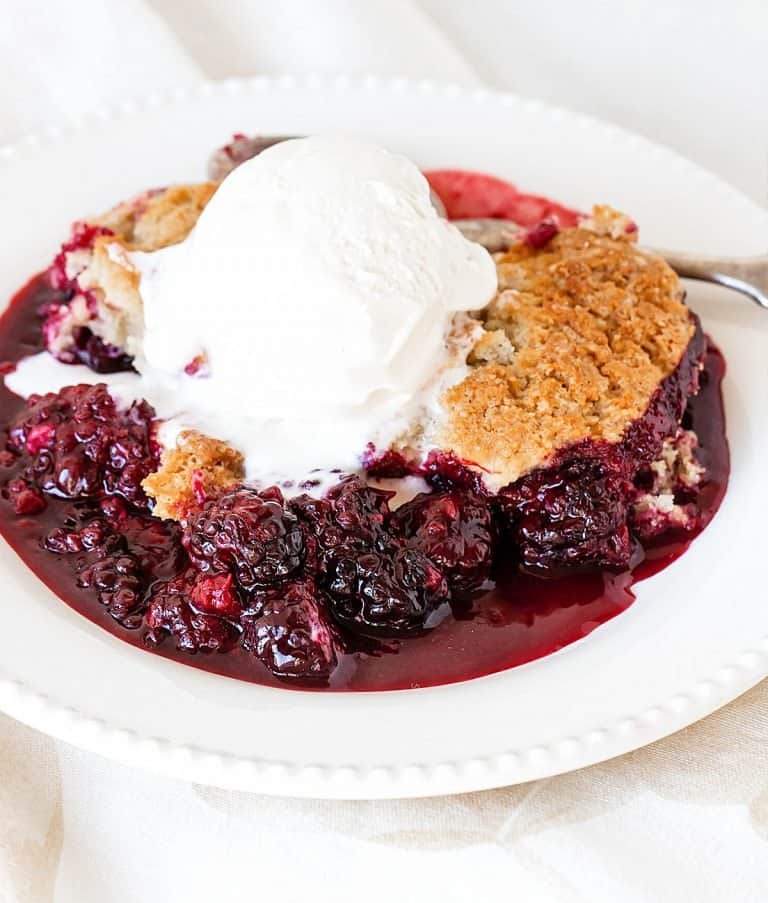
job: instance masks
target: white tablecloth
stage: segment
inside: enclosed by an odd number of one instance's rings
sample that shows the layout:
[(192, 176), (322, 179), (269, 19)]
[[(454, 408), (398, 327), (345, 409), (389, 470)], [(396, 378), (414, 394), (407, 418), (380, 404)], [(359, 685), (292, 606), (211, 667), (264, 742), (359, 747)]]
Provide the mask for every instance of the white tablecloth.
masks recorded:
[[(62, 745), (0, 716), (0, 902), (125, 903), (266, 900), (468, 901), (481, 899), (631, 903), (766, 901), (768, 893), (768, 684), (763, 684), (713, 717), (643, 751), (576, 773), (505, 790), (422, 801), (334, 803), (272, 799), (177, 783), (129, 769)], [(281, 72), (372, 72), (504, 87), (612, 119), (674, 147), (719, 173), (763, 204), (768, 196), (768, 8), (763, 0), (611, 3), (604, 0), (510, 2), (503, 0), (317, 0), (67, 0), (1, 0), (0, 5), (0, 142), (110, 101), (207, 78)]]

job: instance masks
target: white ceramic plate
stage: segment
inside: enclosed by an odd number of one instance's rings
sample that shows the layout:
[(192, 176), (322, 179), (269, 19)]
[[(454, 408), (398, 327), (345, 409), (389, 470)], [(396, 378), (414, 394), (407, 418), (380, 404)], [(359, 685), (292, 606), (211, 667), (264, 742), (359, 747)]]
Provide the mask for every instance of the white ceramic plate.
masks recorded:
[[(122, 761), (199, 782), (276, 794), (359, 798), (426, 795), (494, 787), (570, 770), (631, 750), (694, 722), (739, 694), (768, 674), (768, 597), (764, 581), (764, 536), (768, 491), (764, 462), (768, 439), (768, 317), (725, 290), (691, 286), (690, 300), (729, 359), (726, 399), (733, 459), (732, 484), (717, 519), (679, 562), (637, 588), (637, 602), (625, 613), (560, 653), (516, 669), (457, 685), (412, 691), (371, 694), (303, 693), (259, 687), (200, 672), (129, 647), (75, 614), (43, 587), (5, 545), (0, 550), (0, 707), (7, 713), (57, 737)], [(277, 134), (351, 131), (405, 153), (423, 165), (475, 168), (510, 178), (522, 187), (582, 208), (600, 200), (633, 213), (647, 244), (741, 255), (763, 251), (768, 243), (768, 214), (730, 187), (669, 151), (613, 127), (513, 96), (399, 82), (279, 79), (221, 83), (96, 115), (65, 132), (53, 131), (0, 152), (3, 243), (0, 297), (7, 298), (29, 275), (46, 265), (72, 220), (147, 187), (202, 178), (208, 152), (237, 130)]]

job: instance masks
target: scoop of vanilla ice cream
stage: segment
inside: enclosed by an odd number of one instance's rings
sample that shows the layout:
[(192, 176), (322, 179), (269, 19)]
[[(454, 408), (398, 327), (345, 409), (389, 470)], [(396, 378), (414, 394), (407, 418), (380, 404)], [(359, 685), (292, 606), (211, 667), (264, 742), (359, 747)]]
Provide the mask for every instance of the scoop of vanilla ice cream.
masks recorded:
[(148, 366), (171, 373), (179, 371), (201, 354), (207, 357), (210, 382), (222, 407), (241, 410), (245, 390), (250, 413), (314, 419), (324, 409), (375, 403), (382, 393), (411, 396), (433, 372), (444, 352), (449, 312), (484, 307), (496, 288), (495, 269), (489, 255), (440, 218), (432, 207), (426, 180), (409, 160), (374, 146), (342, 139), (308, 138), (282, 142), (237, 168), (220, 186), (189, 238), (178, 246), (140, 256), (144, 319), (143, 356)]
[[(137, 366), (148, 385), (148, 398), (164, 396), (179, 408), (168, 429), (197, 428), (232, 442), (245, 451), (249, 476), (302, 476), (314, 468), (353, 467), (369, 441), (386, 448), (425, 401), (424, 393), (458, 363), (446, 341), (454, 312), (480, 309), (488, 303), (498, 286), (492, 257), (438, 215), (431, 203), (428, 184), (413, 162), (375, 146), (351, 140), (313, 137), (282, 142), (238, 167), (222, 183), (185, 242), (151, 253), (132, 253), (131, 260), (139, 272), (144, 321)], [(203, 368), (188, 366), (204, 359)], [(184, 373), (198, 368), (197, 378)]]

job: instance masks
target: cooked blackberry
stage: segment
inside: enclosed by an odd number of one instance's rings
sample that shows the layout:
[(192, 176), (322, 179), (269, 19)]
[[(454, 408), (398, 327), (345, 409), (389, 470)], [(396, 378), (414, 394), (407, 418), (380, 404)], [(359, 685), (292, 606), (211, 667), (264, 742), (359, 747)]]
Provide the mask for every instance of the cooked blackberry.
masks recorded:
[(251, 600), (251, 607), (243, 613), (241, 620), (244, 632), (243, 645), (261, 660), (272, 673), (281, 678), (325, 682), (334, 670), (343, 651), (340, 639), (327, 613), (327, 601), (312, 579), (286, 583), (282, 588), (255, 593)]
[(241, 487), (205, 504), (200, 512), (190, 518), (184, 532), (183, 542), (193, 564), (203, 572), (218, 573), (231, 572), (240, 586), (247, 590), (274, 585), (296, 573), (303, 563), (305, 552), (304, 533), (294, 513), (285, 507), (281, 498), (267, 495), (245, 487)]
[(491, 508), (487, 497), (468, 491), (455, 490), (451, 492), (421, 494), (396, 510), (392, 517), (392, 526), (405, 540), (409, 547), (417, 550), (429, 558), (446, 576), (452, 590), (471, 591), (481, 586), (491, 573), (495, 533)]

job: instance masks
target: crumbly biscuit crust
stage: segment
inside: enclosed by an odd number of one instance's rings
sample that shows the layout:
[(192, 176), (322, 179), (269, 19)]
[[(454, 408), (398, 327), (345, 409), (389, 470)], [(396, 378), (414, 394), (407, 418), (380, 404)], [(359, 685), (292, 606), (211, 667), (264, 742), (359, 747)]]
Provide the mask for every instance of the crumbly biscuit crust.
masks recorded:
[(188, 512), (198, 507), (208, 498), (215, 498), (241, 481), (244, 476), (243, 456), (227, 443), (211, 438), (195, 431), (184, 431), (178, 437), (175, 445), (164, 450), (159, 470), (146, 478), (142, 485), (146, 493), (155, 502), (153, 512), (157, 517), (184, 521)]
[(180, 242), (186, 238), (218, 186), (213, 182), (175, 185), (168, 188), (146, 192), (117, 206), (99, 217), (93, 218), (88, 222), (110, 228), (129, 250), (152, 251)]
[(677, 276), (661, 257), (638, 250), (633, 243), (636, 229), (626, 227), (631, 222), (604, 208), (596, 208), (593, 220), (595, 231), (583, 227), (562, 231), (546, 248), (537, 251), (521, 243), (498, 257), (499, 293), (483, 315), (487, 333), (476, 348), (470, 362), (476, 364), (466, 378), (443, 394), (445, 419), (436, 444), (486, 468), (491, 489), (503, 486), (543, 463), (555, 452), (586, 438), (617, 443), (630, 423), (642, 415), (659, 383), (675, 369), (695, 331), (695, 320), (683, 301), (683, 292)]
[(178, 243), (187, 237), (217, 187), (213, 182), (172, 186), (165, 189), (146, 192), (119, 205), (101, 216), (87, 220), (91, 224), (105, 227), (115, 234), (99, 236), (95, 241), (86, 266), (78, 276), (78, 286), (98, 302), (98, 315), (87, 322), (91, 329), (107, 343), (123, 349), (132, 356), (140, 355), (143, 326), (142, 300), (139, 291), (139, 277), (126, 252), (133, 251), (153, 251)]

